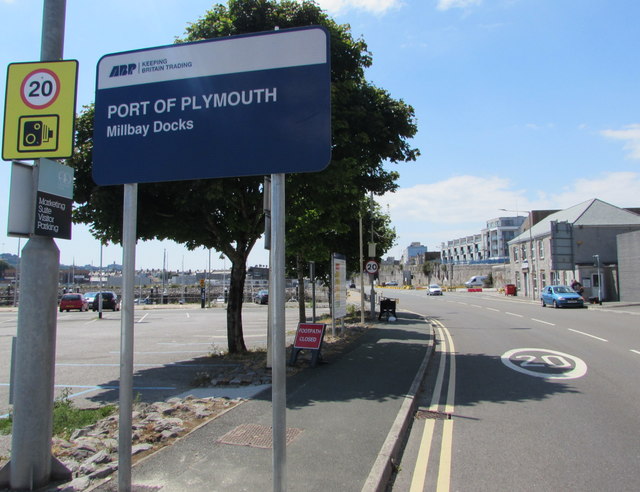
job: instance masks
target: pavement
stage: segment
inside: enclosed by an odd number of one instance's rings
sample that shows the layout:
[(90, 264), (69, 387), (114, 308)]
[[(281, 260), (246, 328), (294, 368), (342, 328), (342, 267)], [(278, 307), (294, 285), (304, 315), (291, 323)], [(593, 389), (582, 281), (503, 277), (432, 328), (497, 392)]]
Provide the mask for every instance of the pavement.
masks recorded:
[[(286, 415), (287, 443), (285, 456), (276, 458), (271, 445), (272, 408), (270, 386), (243, 403), (135, 464), (131, 471), (131, 490), (172, 492), (255, 491), (272, 490), (275, 470), (284, 470), (283, 481), (288, 491), (384, 491), (417, 404), (416, 393), (425, 375), (433, 344), (433, 329), (421, 316), (399, 312), (396, 322), (377, 323), (341, 354), (286, 379), (287, 407)], [(118, 491), (118, 476), (114, 476), (90, 489), (96, 491)]]

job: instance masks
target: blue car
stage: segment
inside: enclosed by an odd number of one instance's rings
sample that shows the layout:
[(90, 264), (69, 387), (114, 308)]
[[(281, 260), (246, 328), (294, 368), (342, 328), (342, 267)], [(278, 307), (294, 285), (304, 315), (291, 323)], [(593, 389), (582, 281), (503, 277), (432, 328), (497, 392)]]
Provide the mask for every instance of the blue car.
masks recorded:
[(542, 306), (551, 305), (556, 308), (565, 307), (584, 307), (584, 299), (570, 287), (565, 285), (554, 285), (552, 286), (546, 286), (541, 293), (541, 300)]

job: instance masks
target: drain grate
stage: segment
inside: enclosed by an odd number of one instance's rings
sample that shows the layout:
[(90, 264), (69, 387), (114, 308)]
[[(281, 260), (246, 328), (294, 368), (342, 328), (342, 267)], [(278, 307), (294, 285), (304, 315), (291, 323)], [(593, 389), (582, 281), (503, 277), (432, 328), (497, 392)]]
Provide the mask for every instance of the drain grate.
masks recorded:
[(451, 420), (451, 414), (446, 413), (442, 412), (422, 410), (418, 410), (415, 415), (415, 419), (420, 420), (426, 420), (430, 419), (441, 420)]
[[(218, 443), (253, 447), (257, 448), (270, 449), (273, 447), (272, 434), (272, 427), (253, 424), (242, 424), (229, 432), (217, 440)], [(289, 445), (298, 435), (302, 433), (302, 429), (292, 428), (286, 428), (286, 444)]]

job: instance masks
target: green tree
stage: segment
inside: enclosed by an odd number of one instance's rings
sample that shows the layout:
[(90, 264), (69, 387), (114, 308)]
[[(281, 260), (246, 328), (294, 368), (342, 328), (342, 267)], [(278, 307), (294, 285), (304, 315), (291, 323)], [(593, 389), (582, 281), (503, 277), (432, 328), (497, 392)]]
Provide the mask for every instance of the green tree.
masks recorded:
[(7, 262), (4, 260), (0, 260), (0, 278), (4, 278), (5, 271), (11, 267), (8, 262)]
[[(363, 70), (371, 64), (371, 57), (363, 40), (352, 38), (349, 26), (336, 24), (312, 1), (230, 0), (227, 5), (216, 5), (197, 21), (187, 27), (185, 37), (175, 42), (183, 42), (290, 27), (322, 25), (329, 30), (331, 41), (332, 101), (332, 162), (325, 171), (311, 175), (288, 175), (287, 180), (287, 248), (306, 260), (328, 261), (328, 253), (338, 248), (357, 248), (357, 214), (370, 191), (377, 195), (396, 189), (397, 173), (386, 171), (382, 163), (414, 160), (419, 153), (406, 143), (416, 132), (412, 108), (401, 101), (394, 100), (384, 91), (366, 82)], [(200, 247), (212, 248), (225, 254), (232, 263), (227, 316), (228, 348), (230, 352), (245, 352), (241, 316), (247, 257), (264, 229), (264, 216), (262, 208), (262, 176), (164, 183), (140, 184), (138, 188), (138, 238), (143, 239), (172, 239), (192, 249)], [(96, 187), (91, 178), (92, 137), (94, 109), (85, 107), (77, 122), (76, 152), (69, 162), (76, 170), (76, 189), (73, 199), (81, 205), (74, 212), (74, 221), (90, 224), (93, 235), (103, 241), (121, 243), (122, 209), (122, 186)]]
[(431, 284), (431, 278), (435, 271), (437, 270), (438, 266), (437, 262), (431, 261), (425, 261), (422, 265), (422, 272), (427, 278), (427, 284)]

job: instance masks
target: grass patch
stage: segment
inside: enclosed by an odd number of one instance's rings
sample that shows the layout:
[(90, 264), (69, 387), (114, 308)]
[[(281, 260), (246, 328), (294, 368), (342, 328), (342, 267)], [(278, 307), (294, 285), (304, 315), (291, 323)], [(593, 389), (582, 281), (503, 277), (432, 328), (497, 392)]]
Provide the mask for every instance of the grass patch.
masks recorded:
[(94, 409), (82, 409), (75, 407), (68, 397), (69, 390), (65, 389), (60, 397), (54, 401), (53, 414), (53, 435), (68, 439), (75, 430), (80, 429), (93, 424), (102, 419), (116, 412), (116, 405), (108, 405)]
[(0, 435), (7, 435), (11, 433), (12, 423), (12, 419), (13, 418), (9, 417), (8, 418), (4, 418), (0, 419)]
[[(93, 424), (106, 417), (115, 413), (118, 408), (114, 405), (108, 405), (94, 409), (82, 409), (75, 407), (68, 397), (70, 391), (66, 389), (59, 398), (54, 401), (53, 410), (53, 435), (68, 439), (75, 430), (80, 429)], [(0, 434), (7, 435), (11, 433), (12, 427), (12, 416), (8, 418), (0, 419)]]

